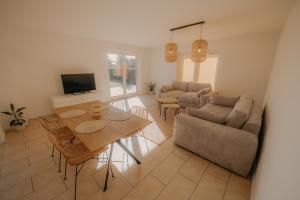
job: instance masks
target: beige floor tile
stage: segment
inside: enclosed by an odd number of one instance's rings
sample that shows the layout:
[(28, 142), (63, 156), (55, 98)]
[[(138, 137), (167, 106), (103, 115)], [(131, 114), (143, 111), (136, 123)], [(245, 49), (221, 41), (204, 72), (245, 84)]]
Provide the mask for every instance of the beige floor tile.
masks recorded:
[(21, 170), (11, 175), (6, 176), (0, 179), (0, 191), (4, 190), (11, 187), (12, 186), (17, 183), (27, 179), (40, 172), (52, 166), (54, 166), (54, 163), (52, 159), (47, 159), (28, 167), (23, 170)]
[(190, 158), (190, 159), (186, 161), (183, 167), (181, 168), (180, 173), (189, 179), (196, 183), (198, 183), (204, 172), (208, 166), (208, 161), (198, 156), (194, 155)]
[(43, 132), (45, 132), (45, 131), (41, 126), (37, 126), (37, 127), (30, 128), (26, 128), (24, 131), (24, 140), (27, 142), (31, 140), (32, 140), (42, 137), (40, 136), (44, 136)]
[(62, 194), (66, 189), (64, 184), (60, 177), (55, 180), (34, 192), (26, 196), (24, 199), (28, 199), (45, 200), (49, 200), (54, 198)]
[(234, 174), (232, 174), (229, 180), (228, 186), (225, 195), (224, 200), (248, 200), (250, 199), (251, 185), (251, 181), (249, 180)]
[(48, 148), (45, 150), (41, 151), (37, 153), (32, 153), (34, 154), (29, 155), (28, 160), (29, 158), (29, 164), (32, 165), (35, 163), (36, 163), (45, 159), (48, 159), (49, 158), (51, 153), (49, 149)]
[(5, 176), (12, 174), (20, 170), (24, 170), (23, 169), (28, 167), (29, 166), (28, 163), (28, 159), (26, 158), (20, 160), (15, 162), (8, 165), (3, 165), (1, 169), (1, 175), (2, 177)]
[[(95, 195), (90, 198), (90, 200), (96, 200), (100, 199), (111, 200), (118, 200), (122, 198), (131, 190), (132, 186), (121, 176), (116, 176), (111, 184), (110, 184), (105, 192), (103, 192), (103, 188), (100, 189)], [(104, 178), (103, 180), (100, 181), (104, 181)]]
[(212, 163), (210, 163), (207, 169), (207, 173), (209, 173), (211, 175), (215, 176), (215, 177), (220, 179), (225, 182), (228, 182), (229, 177), (231, 173), (231, 172), (223, 168)]
[(5, 146), (9, 145), (13, 145), (22, 144), (24, 143), (24, 136), (23, 131), (19, 131), (21, 132), (7, 132), (5, 140)]
[[(104, 165), (94, 174), (92, 176), (97, 183), (100, 188), (104, 187), (104, 184), (106, 176), (107, 168), (107, 164)], [(113, 182), (115, 181), (117, 177), (121, 176), (120, 174), (114, 165), (112, 165), (112, 167), (115, 178), (112, 177), (111, 173), (110, 173), (108, 181), (108, 182), (109, 187), (112, 183)]]
[(194, 192), (192, 195), (191, 200), (197, 200), (201, 199), (208, 200), (222, 200), (226, 187), (226, 183), (219, 179), (209, 174), (205, 173), (202, 179), (201, 179)]
[(171, 140), (169, 140), (167, 141), (157, 148), (152, 151), (151, 154), (152, 155), (157, 159), (161, 161), (162, 161), (170, 155), (174, 149), (174, 145)]
[(164, 188), (164, 185), (161, 183), (151, 175), (145, 177), (145, 179), (136, 186), (124, 199), (125, 200), (142, 200), (140, 199), (147, 200), (152, 200), (156, 198)]
[(8, 156), (4, 156), (3, 159), (3, 164), (6, 165), (22, 159), (27, 157), (33, 154), (38, 154), (39, 152), (49, 150), (47, 146), (48, 145), (40, 145), (34, 148), (26, 148), (25, 150), (19, 151), (18, 152), (18, 153), (9, 154)]
[(196, 185), (196, 184), (191, 181), (187, 179), (183, 176), (179, 174), (177, 174), (170, 182), (166, 187), (164, 191), (159, 195), (158, 200), (187, 200), (191, 195)]
[[(97, 193), (96, 192), (100, 190), (95, 181), (90, 175), (90, 177), (86, 179), (83, 181), (78, 181), (77, 186), (77, 200), (82, 200), (89, 199), (89, 197), (90, 197)], [(57, 200), (73, 200), (74, 198), (74, 187), (72, 187), (54, 199)]]
[(184, 161), (176, 156), (171, 154), (152, 172), (153, 176), (154, 176), (162, 182), (162, 183), (167, 184), (176, 173), (182, 166), (184, 163)]
[(142, 160), (142, 164), (138, 165), (135, 165), (131, 167), (123, 173), (123, 175), (128, 182), (132, 185), (136, 185), (138, 183), (147, 175), (156, 167), (161, 163), (156, 159), (150, 155), (149, 155)]
[(32, 178), (33, 186), (34, 190), (37, 190), (43, 186), (53, 181), (53, 180), (58, 178), (61, 177), (57, 170), (57, 168), (58, 167), (54, 166), (40, 172), (40, 173), (33, 175)]
[(17, 144), (9, 144), (5, 143), (3, 146), (3, 156), (9, 156), (9, 154), (13, 154), (17, 153), (21, 151), (24, 151), (26, 147), (25, 148), (25, 143), (21, 142), (23, 143)]
[(26, 147), (29, 148), (33, 148), (42, 144), (46, 144), (48, 142), (48, 138), (44, 136), (42, 136), (40, 137), (26, 142)]
[(6, 190), (0, 192), (0, 199), (3, 200), (7, 200), (18, 199), (32, 192), (33, 192), (32, 184), (30, 179), (27, 179), (27, 180), (20, 182), (12, 187)]
[(180, 158), (184, 160), (188, 160), (193, 154), (190, 152), (180, 147), (175, 145), (175, 147), (173, 151), (174, 154)]

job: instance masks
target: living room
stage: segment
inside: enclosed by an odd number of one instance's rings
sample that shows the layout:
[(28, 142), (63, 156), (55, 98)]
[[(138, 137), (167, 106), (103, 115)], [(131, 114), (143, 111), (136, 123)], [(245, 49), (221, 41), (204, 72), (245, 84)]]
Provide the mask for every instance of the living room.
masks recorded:
[[(236, 0), (216, 1), (130, 1), (126, 2), (108, 1), (72, 1), (2, 0), (0, 4), (0, 87), (2, 94), (0, 101), (1, 120), (0, 125), (0, 199), (221, 199), (300, 199), (297, 189), (300, 179), (296, 172), (299, 166), (296, 125), (299, 108), (299, 62), (298, 58), (299, 46), (300, 1), (289, 0), (240, 1)], [(64, 147), (80, 144), (85, 151), (86, 159), (79, 161), (68, 154)], [(57, 127), (52, 130), (54, 121), (63, 130), (68, 130), (70, 141), (59, 141), (55, 135), (58, 131)], [(88, 89), (73, 90), (75, 86), (69, 87), (72, 81), (81, 79), (88, 82)], [(200, 43), (198, 52), (192, 50), (197, 41), (206, 41), (207, 48)], [(79, 127), (91, 118), (98, 123)], [(194, 55), (203, 56), (203, 60), (197, 61)], [(248, 110), (245, 117), (240, 111)]]

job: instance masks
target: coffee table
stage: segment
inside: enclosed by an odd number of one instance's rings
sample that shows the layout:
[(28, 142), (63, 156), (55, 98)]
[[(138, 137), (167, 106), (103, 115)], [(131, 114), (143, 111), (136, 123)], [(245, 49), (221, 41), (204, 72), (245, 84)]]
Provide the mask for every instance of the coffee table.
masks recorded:
[(166, 120), (166, 115), (167, 117), (166, 113), (167, 109), (174, 109), (175, 111), (175, 115), (179, 114), (180, 105), (176, 104), (172, 104), (174, 103), (170, 104), (163, 104), (162, 106), (164, 113), (164, 120)]
[(161, 109), (163, 104), (177, 104), (178, 100), (176, 98), (170, 97), (160, 97), (162, 98), (158, 98), (158, 108), (160, 111), (160, 116), (161, 114)]

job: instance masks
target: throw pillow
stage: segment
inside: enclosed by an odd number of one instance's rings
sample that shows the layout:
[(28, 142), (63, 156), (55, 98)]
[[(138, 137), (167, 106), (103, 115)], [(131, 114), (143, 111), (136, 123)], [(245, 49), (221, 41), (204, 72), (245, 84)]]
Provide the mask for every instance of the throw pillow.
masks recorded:
[(241, 128), (248, 118), (249, 117), (252, 106), (252, 99), (248, 98), (241, 98), (237, 103), (230, 114), (228, 116), (225, 121), (226, 126), (230, 126), (236, 128)]

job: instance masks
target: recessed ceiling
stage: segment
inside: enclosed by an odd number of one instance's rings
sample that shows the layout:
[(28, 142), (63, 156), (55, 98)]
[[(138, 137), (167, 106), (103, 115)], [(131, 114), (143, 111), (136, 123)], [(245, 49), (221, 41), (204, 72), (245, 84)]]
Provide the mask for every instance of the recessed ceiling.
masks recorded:
[[(295, 0), (181, 0), (90, 0), (11, 0), (1, 0), (0, 5), (0, 23), (4, 24), (29, 27), (41, 30), (75, 36), (93, 39), (110, 41), (148, 47), (160, 46), (169, 40), (169, 28), (187, 24), (203, 20), (207, 22), (204, 28), (204, 36), (210, 40), (214, 40), (244, 34), (258, 32), (277, 31), (281, 29)], [(193, 27), (187, 29), (174, 32), (174, 39), (179, 43), (189, 43), (199, 36), (199, 27)]]

